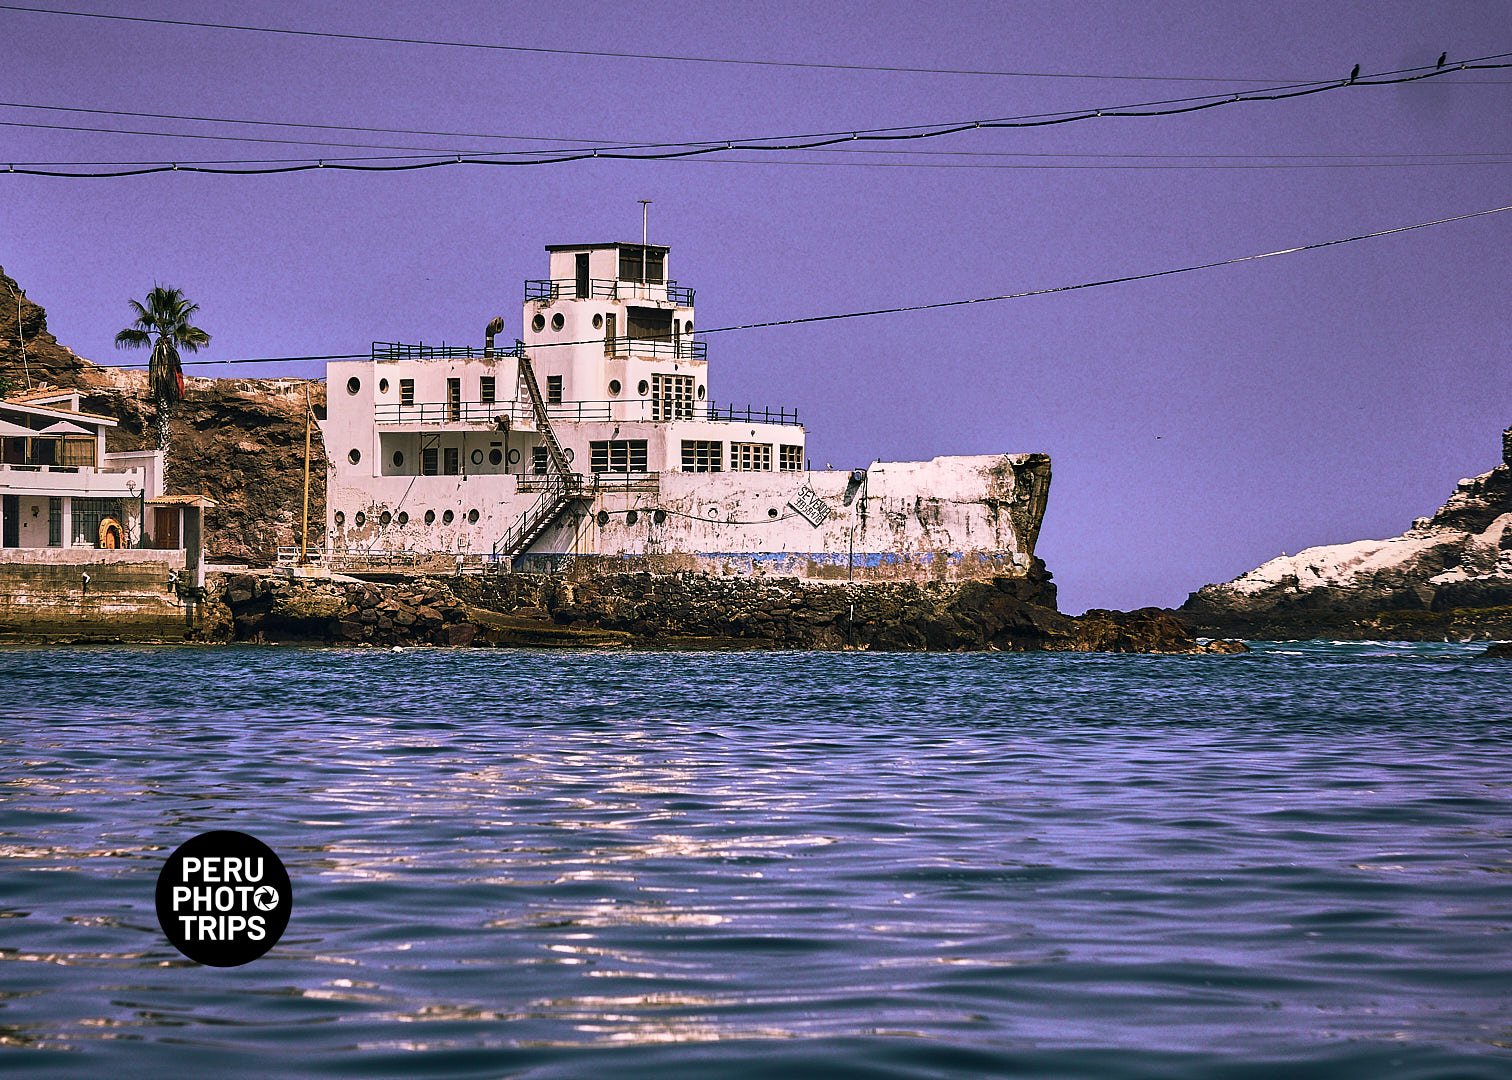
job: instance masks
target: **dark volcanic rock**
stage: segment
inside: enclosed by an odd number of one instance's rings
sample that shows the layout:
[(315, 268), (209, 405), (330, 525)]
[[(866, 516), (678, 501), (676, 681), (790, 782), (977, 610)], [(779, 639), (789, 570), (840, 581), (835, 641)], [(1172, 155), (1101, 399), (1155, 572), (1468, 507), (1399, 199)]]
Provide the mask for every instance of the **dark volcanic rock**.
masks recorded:
[(1490, 646), (1482, 656), (1496, 658), (1512, 659), (1512, 641), (1496, 643)]

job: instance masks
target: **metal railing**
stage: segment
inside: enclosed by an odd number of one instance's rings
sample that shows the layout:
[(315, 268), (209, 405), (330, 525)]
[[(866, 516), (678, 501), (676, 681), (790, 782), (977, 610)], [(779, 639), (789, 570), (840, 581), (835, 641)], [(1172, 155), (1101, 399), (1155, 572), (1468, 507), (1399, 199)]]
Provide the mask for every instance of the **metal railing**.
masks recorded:
[(538, 498), (492, 548), (495, 558), (511, 558), (519, 553), (545, 529), (570, 500), (581, 495), (583, 476), (578, 473), (555, 473), (549, 474)]
[(491, 351), (485, 346), (428, 345), (423, 343), (411, 344), (391, 342), (371, 342), (371, 359), (375, 361), (403, 361), (433, 359), (481, 359), (522, 355), (524, 347), (523, 342), (517, 340), (511, 345), (496, 345)]
[(679, 286), (675, 281), (642, 283), (628, 280), (592, 278), (584, 280), (570, 279), (533, 279), (525, 281), (525, 299), (551, 301), (562, 299), (660, 299), (656, 294), (665, 292), (666, 300), (679, 306), (690, 307), (694, 305), (695, 292), (693, 288)]
[(605, 339), (605, 354), (616, 356), (646, 356), (688, 360), (707, 360), (707, 344), (700, 340), (691, 340), (685, 337), (640, 337), (619, 336)]
[[(720, 405), (712, 402), (700, 403), (668, 399), (631, 398), (572, 401), (546, 405), (551, 421), (574, 422), (656, 422), (682, 420), (800, 425), (798, 411), (780, 407)], [(407, 423), (436, 424), (497, 424), (503, 417), (519, 428), (534, 428), (534, 409), (524, 401), (507, 400), (490, 402), (428, 402), (407, 404), (380, 404), (375, 407), (375, 421), (382, 424)]]
[(393, 403), (375, 405), (375, 420), (379, 423), (419, 423), (432, 424), (455, 423), (484, 423), (493, 424), (506, 417), (513, 423), (534, 418), (529, 404), (515, 400), (488, 402), (429, 402), (405, 404)]

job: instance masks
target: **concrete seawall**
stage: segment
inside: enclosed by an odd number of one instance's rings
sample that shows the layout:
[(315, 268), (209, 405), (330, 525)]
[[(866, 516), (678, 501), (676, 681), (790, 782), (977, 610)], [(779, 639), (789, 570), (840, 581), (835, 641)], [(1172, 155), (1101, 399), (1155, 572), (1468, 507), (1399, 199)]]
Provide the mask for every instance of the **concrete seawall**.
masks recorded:
[(183, 551), (66, 549), (9, 549), (0, 554), (0, 641), (115, 641), (136, 642), (181, 641), (199, 632), (203, 605), (185, 602), (169, 575), (182, 575), (185, 564)]

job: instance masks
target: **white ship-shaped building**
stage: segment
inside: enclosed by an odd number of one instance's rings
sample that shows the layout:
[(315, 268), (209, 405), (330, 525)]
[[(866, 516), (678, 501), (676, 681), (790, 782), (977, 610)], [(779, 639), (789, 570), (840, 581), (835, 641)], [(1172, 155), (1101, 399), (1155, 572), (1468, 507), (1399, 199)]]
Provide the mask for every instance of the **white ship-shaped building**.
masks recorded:
[(583, 558), (634, 568), (794, 575), (811, 578), (953, 578), (1024, 572), (1030, 565), (1049, 487), (1050, 461), (1043, 453), (942, 457), (921, 463), (874, 462), (864, 470), (811, 470), (804, 428), (792, 409), (717, 404), (705, 343), (697, 335), (693, 291), (670, 278), (669, 248), (635, 243), (549, 245), (549, 277), (525, 284), (521, 338), (511, 346), (494, 347), (503, 320), (490, 324), (488, 345), (452, 347), (375, 343), (370, 359), (327, 364), (327, 418), (321, 426), (328, 459), (327, 548), (334, 563), (450, 561), (506, 569), (552, 568)]

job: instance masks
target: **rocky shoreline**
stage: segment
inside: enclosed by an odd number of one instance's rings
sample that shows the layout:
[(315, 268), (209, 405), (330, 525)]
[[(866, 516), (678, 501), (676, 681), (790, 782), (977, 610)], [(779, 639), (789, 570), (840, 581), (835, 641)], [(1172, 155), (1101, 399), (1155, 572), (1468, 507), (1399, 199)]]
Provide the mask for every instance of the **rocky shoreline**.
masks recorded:
[(1172, 613), (1151, 609), (1130, 613), (1098, 611), (1074, 618), (1055, 611), (1049, 578), (1002, 577), (978, 582), (814, 584), (791, 579), (760, 579), (693, 574), (611, 573), (580, 577), (525, 575), (409, 579), (401, 583), (304, 579), (239, 573), (211, 583), (203, 636), (208, 640), (390, 646), (417, 645), (540, 647), (742, 648), (901, 651), (1078, 651), (1183, 653), (1232, 653), (1246, 650), (1237, 642), (1199, 642)]

